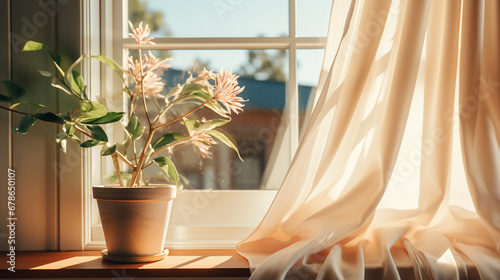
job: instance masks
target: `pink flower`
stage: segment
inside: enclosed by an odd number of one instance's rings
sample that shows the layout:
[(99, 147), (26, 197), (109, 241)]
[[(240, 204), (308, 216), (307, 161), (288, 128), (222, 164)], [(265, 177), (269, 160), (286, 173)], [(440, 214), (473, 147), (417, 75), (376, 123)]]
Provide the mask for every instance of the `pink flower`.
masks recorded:
[(207, 132), (208, 131), (199, 131), (194, 133), (191, 137), (193, 145), (197, 147), (199, 150), (203, 158), (204, 158), (211, 155), (210, 150), (209, 152), (210, 148), (211, 145), (216, 143), (213, 139)]
[(160, 93), (163, 89), (165, 84), (161, 82), (161, 78), (152, 71), (162, 68), (166, 69), (171, 66), (165, 63), (171, 58), (162, 60), (158, 59), (150, 51), (148, 55), (144, 55), (142, 62), (142, 70), (141, 68), (140, 61), (136, 60), (135, 61), (131, 55), (128, 59), (129, 64), (127, 68), (122, 69), (125, 74), (133, 78), (136, 85), (134, 89), (133, 94), (141, 95), (141, 80), (143, 80), (144, 91), (145, 97), (149, 97), (153, 96), (158, 97), (164, 97)]
[(144, 88), (144, 93), (145, 97), (149, 97), (153, 96), (160, 97), (164, 97), (159, 93), (163, 90), (165, 83), (161, 82), (161, 78), (152, 71), (148, 71), (144, 72), (147, 65), (146, 63), (143, 63), (143, 67), (142, 71), (138, 60), (134, 60), (130, 55), (129, 59), (129, 64), (128, 69), (123, 69), (124, 73), (134, 79), (135, 87), (133, 93), (135, 95), (141, 95), (141, 81)]
[(204, 86), (208, 86), (211, 87), (210, 82), (209, 84), (208, 80), (214, 79), (215, 75), (212, 70), (208, 71), (205, 67), (197, 76), (198, 77), (194, 78), (191, 76), (187, 79), (186, 83), (196, 83)]
[(233, 111), (237, 114), (244, 109), (241, 108), (244, 106), (241, 102), (245, 101), (243, 98), (236, 96), (243, 91), (244, 87), (240, 88), (237, 81), (238, 76), (231, 73), (233, 72), (225, 71), (221, 69), (218, 74), (214, 75), (215, 85), (215, 91), (214, 95), (215, 99), (224, 105), (229, 112)]
[(129, 56), (128, 59), (128, 68), (122, 68), (122, 69), (124, 73), (125, 74), (133, 78), (134, 78), (134, 82), (138, 81), (139, 80), (145, 68), (145, 64), (141, 70), (140, 64), (138, 60), (134, 60), (132, 56)]
[[(144, 88), (144, 93), (145, 97), (149, 97), (153, 96), (158, 97), (163, 97), (161, 98), (165, 97), (159, 93), (164, 89), (164, 87), (165, 83), (161, 82), (161, 78), (158, 76), (153, 72), (148, 72), (144, 78), (143, 84)], [(140, 81), (135, 87), (140, 88), (141, 84)]]
[(133, 25), (129, 20), (129, 25), (133, 33), (129, 33), (130, 36), (136, 40), (136, 41), (139, 45), (152, 44), (154, 45), (154, 42), (151, 41), (155, 38), (151, 37), (146, 39), (149, 35), (151, 30), (150, 30), (148, 25), (146, 25), (144, 29), (142, 25), (143, 23), (144, 22), (140, 22), (139, 26), (135, 29)]
[(170, 60), (172, 59), (170, 58), (169, 58), (161, 60), (153, 55), (150, 50), (149, 52), (149, 56), (144, 55), (143, 63), (147, 69), (147, 71), (153, 71), (157, 69), (162, 68), (167, 69), (171, 67), (172, 66), (165, 63)]

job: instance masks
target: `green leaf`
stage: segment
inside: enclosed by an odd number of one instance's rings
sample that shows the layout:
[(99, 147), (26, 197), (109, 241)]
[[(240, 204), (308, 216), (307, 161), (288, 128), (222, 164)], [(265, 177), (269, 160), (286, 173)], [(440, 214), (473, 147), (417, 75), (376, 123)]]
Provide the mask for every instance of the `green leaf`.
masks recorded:
[(61, 150), (66, 154), (67, 152), (67, 139), (68, 135), (66, 133), (62, 132), (56, 135), (56, 142)]
[(16, 109), (25, 112), (34, 113), (40, 110), (41, 109), (48, 109), (45, 105), (41, 104), (27, 103), (16, 103), (10, 106), (11, 109)]
[(48, 122), (51, 122), (64, 124), (66, 122), (61, 117), (51, 112), (47, 112), (49, 113), (36, 113), (35, 116), (37, 119)]
[(226, 117), (228, 116), (229, 112), (220, 105), (217, 101), (213, 100), (205, 104), (205, 107), (207, 107), (213, 111), (221, 116)]
[(38, 70), (38, 71), (41, 75), (47, 77), (51, 77), (55, 75), (52, 73), (53, 72), (43, 70)]
[(96, 140), (107, 142), (108, 140), (108, 138), (103, 128), (99, 126), (86, 126), (90, 131), (91, 132), (91, 136)]
[(85, 89), (85, 84), (83, 78), (79, 72), (75, 70), (72, 70), (72, 74), (75, 82), (78, 87), (79, 88), (81, 93), (83, 93)]
[(190, 93), (190, 94), (185, 95), (185, 98), (193, 98), (198, 99), (204, 102), (205, 102), (212, 98), (212, 95), (205, 90), (198, 90), (200, 91), (195, 91)]
[(107, 113), (107, 109), (101, 104), (97, 102), (85, 101), (85, 100), (80, 102), (81, 114), (78, 115), (74, 117), (76, 120), (80, 122), (85, 121), (93, 121), (98, 119), (106, 115)]
[(80, 108), (83, 113), (86, 113), (90, 111), (94, 108), (94, 104), (91, 103), (93, 102), (85, 101), (81, 101), (80, 104)]
[(63, 127), (63, 131), (69, 135), (73, 134), (76, 130), (75, 126), (72, 124), (65, 124)]
[(70, 138), (74, 141), (80, 144), (82, 143), (80, 139), (74, 134), (68, 134), (69, 139)]
[(180, 98), (186, 98), (196, 92), (204, 92), (208, 94), (208, 90), (207, 86), (202, 85), (198, 83), (188, 83), (183, 86), (181, 93), (179, 97)]
[(190, 135), (190, 136), (200, 127), (201, 123), (197, 120), (190, 119), (184, 118), (183, 120), (188, 131)]
[(198, 131), (206, 131), (227, 124), (232, 119), (221, 119), (219, 118), (206, 121), (203, 123), (197, 120), (190, 119), (184, 118), (184, 122), (187, 129), (190, 135), (192, 135)]
[(213, 96), (210, 94), (206, 85), (202, 85), (198, 83), (187, 83), (187, 84), (173, 88), (166, 96), (167, 99), (174, 97), (174, 99), (188, 99), (193, 98), (198, 99), (205, 102)]
[(81, 98), (81, 95), (83, 91), (83, 87), (81, 89), (75, 78), (74, 73), (75, 72), (79, 74), (79, 73), (73, 70), (83, 59), (86, 55), (82, 55), (70, 66), (66, 72), (65, 78), (65, 82), (67, 86), (68, 84), (70, 88), (77, 96), (77, 97)]
[(171, 89), (171, 91), (166, 95), (166, 99), (170, 99), (168, 98), (174, 97), (181, 93), (182, 89), (183, 88), (178, 86)]
[(54, 52), (51, 48), (41, 43), (33, 41), (27, 41), (22, 50), (23, 51), (35, 51), (44, 49), (44, 50), (48, 51), (52, 59), (56, 64), (60, 65), (61, 59), (59, 54)]
[(152, 149), (156, 151), (175, 141), (181, 140), (187, 138), (183, 136), (183, 135), (175, 133), (169, 133), (165, 134), (156, 139), (152, 145)]
[(93, 139), (89, 140), (88, 140), (80, 144), (81, 147), (86, 148), (93, 147), (98, 145), (102, 143), (101, 141)]
[(101, 156), (108, 156), (114, 154), (117, 148), (117, 145), (110, 145), (109, 143), (105, 145), (104, 145), (101, 150)]
[(51, 82), (51, 86), (55, 88), (59, 89), (70, 95), (72, 95), (71, 90), (59, 79), (55, 76), (52, 76)]
[(79, 137), (74, 134), (76, 130), (75, 125), (67, 123), (64, 125), (63, 126), (63, 131), (67, 133), (65, 134), (68, 134), (68, 137), (79, 144), (83, 143), (82, 142)]
[(59, 64), (54, 61), (53, 62), (53, 63), (60, 74), (63, 78), (65, 77), (65, 73), (64, 72), (60, 66)]
[(126, 155), (128, 150), (128, 148), (130, 144), (130, 139), (126, 139), (125, 141), (121, 143), (117, 143), (117, 151), (121, 153), (122, 155)]
[(214, 128), (222, 126), (226, 124), (231, 121), (231, 118), (227, 119), (222, 119), (218, 118), (216, 119), (208, 120), (201, 124), (199, 130), (210, 130)]
[(207, 131), (208, 134), (216, 138), (229, 147), (236, 151), (240, 160), (243, 161), (243, 160), (240, 155), (237, 147), (233, 140), (229, 137), (223, 133), (219, 131), (215, 130), (214, 130)]
[(9, 81), (2, 81), (2, 83), (6, 89), (9, 95), (9, 101), (11, 102), (16, 99), (20, 97), (25, 94), (25, 90), (20, 86), (13, 82)]
[(42, 50), (44, 46), (44, 44), (37, 42), (33, 41), (30, 41), (26, 42), (22, 50), (23, 51), (31, 51)]
[(0, 101), (3, 102), (10, 102), (11, 99), (9, 99), (11, 98), (0, 94)]
[(128, 124), (125, 128), (131, 138), (135, 140), (141, 137), (144, 131), (144, 126), (143, 128), (134, 112), (131, 116), (131, 117)]
[(14, 133), (26, 134), (30, 127), (34, 124), (37, 119), (36, 118), (33, 114), (28, 114), (24, 116), (19, 122), (12, 130), (13, 134)]
[(62, 117), (65, 121), (69, 122), (72, 122), (73, 120), (71, 118), (71, 112), (66, 112), (64, 113), (60, 113), (61, 119)]
[(73, 124), (65, 123), (62, 128), (65, 133), (67, 134), (69, 138), (80, 144), (81, 142), (81, 141), (74, 133), (76, 130), (75, 126)]
[(123, 74), (123, 72), (119, 65), (112, 59), (106, 56), (102, 55), (95, 55), (97, 56), (90, 56), (99, 60), (103, 63), (104, 63), (117, 73), (120, 77), (122, 79), (124, 79)]
[(122, 119), (122, 118), (125, 113), (123, 112), (107, 112), (103, 117), (95, 119), (80, 121), (80, 123), (88, 125), (96, 125), (113, 123), (118, 121)]
[[(71, 91), (64, 82), (59, 79), (55, 74), (48, 71), (41, 70), (37, 70), (41, 73), (40, 74), (46, 77), (51, 77), (51, 86), (55, 88), (59, 89), (70, 95), (74, 95), (71, 92)], [(58, 69), (62, 74), (63, 78), (65, 75), (57, 64), (55, 64)], [(83, 83), (83, 78), (82, 81)]]
[(42, 50), (44, 48), (44, 44), (37, 42), (33, 41), (30, 41), (26, 42), (22, 50), (23, 51), (31, 51)]
[[(110, 176), (105, 178), (104, 180), (104, 184), (111, 184), (115, 183), (118, 179), (116, 172), (114, 174)], [(125, 172), (120, 172), (121, 179), (127, 181), (123, 184), (128, 185), (128, 183), (131, 179), (132, 178), (132, 174), (124, 173)]]
[(173, 179), (176, 185), (177, 185), (179, 180), (179, 176), (175, 166), (172, 161), (168, 158), (163, 156), (164, 157), (159, 157), (153, 160), (167, 175), (169, 177)]

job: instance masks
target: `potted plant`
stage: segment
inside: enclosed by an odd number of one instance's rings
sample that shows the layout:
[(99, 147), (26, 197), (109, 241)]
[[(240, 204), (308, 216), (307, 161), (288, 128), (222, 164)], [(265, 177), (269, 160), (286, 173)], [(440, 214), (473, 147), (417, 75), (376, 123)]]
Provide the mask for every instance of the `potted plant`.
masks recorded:
[[(231, 112), (237, 113), (242, 110), (244, 100), (237, 95), (244, 89), (238, 86), (237, 77), (230, 72), (221, 70), (218, 74), (205, 69), (196, 77), (190, 76), (183, 85), (177, 85), (164, 96), (160, 95), (165, 85), (154, 71), (170, 68), (166, 63), (169, 59), (159, 59), (151, 53), (143, 54), (142, 46), (154, 43), (147, 25), (143, 28), (142, 23), (136, 28), (129, 22), (132, 31), (131, 36), (138, 44), (138, 58), (129, 57), (127, 66), (122, 68), (110, 58), (102, 55), (93, 56), (83, 55), (74, 62), (65, 72), (62, 68), (60, 56), (45, 45), (31, 40), (25, 44), (23, 51), (47, 50), (55, 67), (55, 73), (40, 71), (43, 76), (51, 77), (51, 85), (78, 100), (78, 107), (68, 112), (59, 112), (42, 104), (15, 103), (18, 98), (24, 94), (24, 89), (13, 82), (3, 81), (9, 96), (0, 95), (0, 101), (13, 103), (10, 107), (0, 107), (24, 115), (12, 132), (25, 134), (37, 120), (59, 124), (63, 130), (56, 136), (57, 145), (65, 152), (67, 140), (77, 141), (82, 148), (101, 147), (101, 155), (112, 159), (115, 171), (111, 177), (116, 185), (93, 186), (93, 197), (97, 200), (107, 248), (102, 253), (104, 259), (120, 262), (142, 262), (155, 261), (164, 258), (168, 250), (163, 251), (172, 200), (176, 195), (176, 185), (179, 185), (179, 175), (174, 164), (167, 154), (175, 148), (191, 142), (205, 156), (209, 153), (211, 145), (217, 140), (235, 150), (239, 155), (237, 147), (233, 140), (218, 128), (228, 123), (231, 119)], [(128, 112), (120, 112), (108, 111), (104, 105), (89, 98), (82, 75), (74, 69), (84, 59), (98, 59), (117, 73), (123, 80), (123, 91), (128, 101)], [(162, 169), (171, 183), (167, 185), (146, 185), (143, 179), (143, 170), (152, 165), (157, 165)], [(112, 123), (120, 123), (124, 129), (127, 139), (123, 142), (110, 142), (103, 126)], [(148, 109), (149, 97), (163, 97), (165, 103), (155, 116)], [(202, 108), (207, 108), (221, 117), (211, 119), (195, 119), (189, 117)], [(186, 133), (159, 133), (160, 129), (183, 122)], [(167, 113), (177, 107), (176, 115), (167, 117)], [(144, 110), (137, 114), (138, 106)], [(30, 108), (23, 111), (19, 108)]]

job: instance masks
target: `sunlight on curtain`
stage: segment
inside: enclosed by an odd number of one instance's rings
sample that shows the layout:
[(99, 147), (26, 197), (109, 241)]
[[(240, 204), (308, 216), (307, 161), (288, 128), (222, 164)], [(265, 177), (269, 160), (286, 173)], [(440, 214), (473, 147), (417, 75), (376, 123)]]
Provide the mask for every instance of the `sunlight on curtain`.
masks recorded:
[(314, 110), (305, 133), (283, 183), (268, 213), (255, 231), (238, 245), (238, 252), (248, 259), (253, 271), (251, 279), (452, 279), (472, 278), (495, 279), (500, 273), (500, 7), (499, 1), (445, 0), (353, 0), (333, 2), (327, 44)]

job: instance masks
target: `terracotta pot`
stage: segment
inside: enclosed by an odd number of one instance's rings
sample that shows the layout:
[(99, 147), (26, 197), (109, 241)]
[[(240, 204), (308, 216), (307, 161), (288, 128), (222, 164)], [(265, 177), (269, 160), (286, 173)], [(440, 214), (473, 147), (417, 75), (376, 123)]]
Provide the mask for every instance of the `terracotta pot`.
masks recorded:
[(156, 261), (164, 258), (168, 252), (164, 247), (167, 230), (173, 199), (176, 195), (176, 186), (172, 185), (159, 186), (135, 188), (106, 186), (99, 186), (93, 187), (93, 196), (97, 201), (107, 248), (102, 253), (104, 259), (116, 262), (125, 262), (130, 263)]

